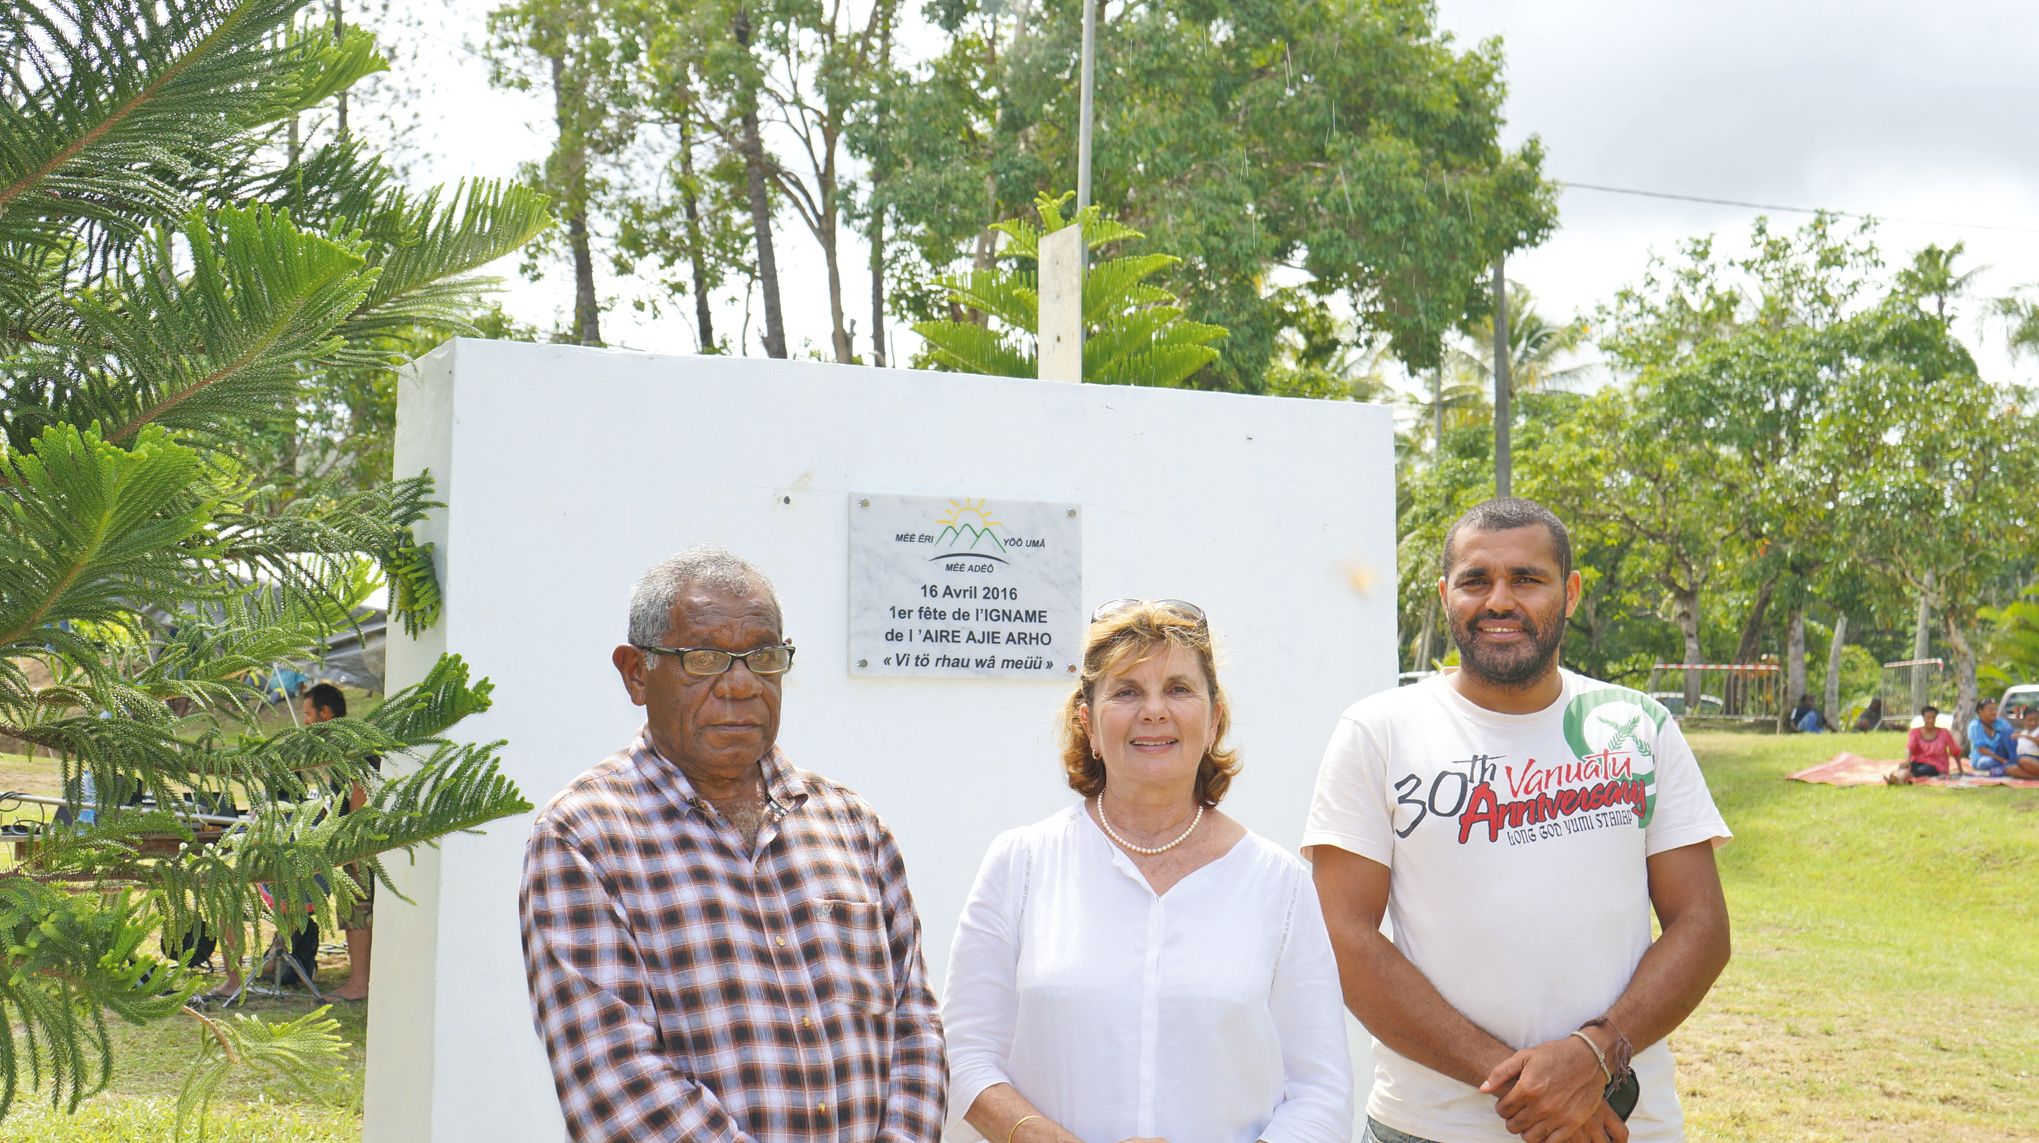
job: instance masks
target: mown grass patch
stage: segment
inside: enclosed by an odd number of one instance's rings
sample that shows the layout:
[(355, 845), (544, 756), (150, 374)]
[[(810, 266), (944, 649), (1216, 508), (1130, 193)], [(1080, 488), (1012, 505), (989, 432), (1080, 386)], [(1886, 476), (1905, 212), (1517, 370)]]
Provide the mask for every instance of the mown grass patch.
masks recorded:
[(2039, 790), (1831, 787), (1784, 781), (1784, 774), (1825, 760), (1841, 749), (1883, 759), (1901, 756), (1902, 736), (1896, 733), (1766, 736), (1713, 732), (1692, 736), (1715, 797), (1737, 838), (1718, 855), (1735, 930), (1735, 958), (1700, 1011), (1673, 1037), (1691, 1136), (1707, 1140), (2039, 1139), (2039, 984), (2030, 964), (2039, 936)]
[[(27, 1095), (0, 1126), (0, 1138), (65, 1143), (159, 1143), (173, 1138), (178, 1093), (207, 1033), (197, 1020), (182, 1017), (145, 1027), (117, 1023), (112, 1029), (117, 1068), (110, 1090), (85, 1102), (74, 1116)], [(309, 1092), (290, 1086), (265, 1086), (255, 1075), (239, 1070), (223, 1083), (213, 1101), (206, 1138), (214, 1143), (272, 1143), (278, 1139), (316, 1143), (356, 1143), (361, 1137), (366, 1006), (335, 1004), (330, 1012), (347, 1043), (343, 1066), (328, 1086)], [(276, 999), (251, 997), (240, 1011), (279, 1021), (295, 1018), (315, 1006), (307, 996), (294, 995)], [(321, 988), (336, 987), (344, 977), (344, 960), (319, 972)]]

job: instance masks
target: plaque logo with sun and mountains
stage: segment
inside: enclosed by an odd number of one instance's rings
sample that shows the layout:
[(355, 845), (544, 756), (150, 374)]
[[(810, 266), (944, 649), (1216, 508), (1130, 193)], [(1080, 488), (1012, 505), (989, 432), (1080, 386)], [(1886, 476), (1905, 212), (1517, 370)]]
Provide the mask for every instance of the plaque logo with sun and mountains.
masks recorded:
[(928, 557), (929, 563), (969, 558), (994, 560), (999, 563), (1008, 563), (1005, 540), (996, 531), (1003, 526), (991, 513), (988, 501), (980, 499), (948, 500), (948, 509), (932, 522), (938, 527), (933, 543), (938, 552)]
[(1004, 677), (1067, 677), (1082, 631), (1080, 512), (1077, 505), (967, 497), (921, 497), (871, 493), (851, 497), (851, 666), (854, 674)]

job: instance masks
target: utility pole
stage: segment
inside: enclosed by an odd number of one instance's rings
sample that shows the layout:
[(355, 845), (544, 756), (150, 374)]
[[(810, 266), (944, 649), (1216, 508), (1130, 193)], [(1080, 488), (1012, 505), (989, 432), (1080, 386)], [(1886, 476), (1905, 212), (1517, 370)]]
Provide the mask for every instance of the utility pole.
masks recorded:
[[(1087, 263), (1087, 245), (1079, 223), (1042, 237), (1038, 243), (1037, 370), (1039, 378), (1081, 382), (1083, 371), (1082, 287)], [(1085, 0), (1081, 49), (1078, 164), (1076, 209), (1078, 220), (1091, 202), (1091, 157), (1094, 111), (1094, 86), (1097, 0)]]
[(1091, 204), (1091, 165), (1094, 112), (1094, 85), (1097, 0), (1084, 0), (1081, 48), (1080, 104), (1077, 195), (1076, 206), (1079, 214)]
[(1497, 256), (1492, 277), (1494, 300), (1493, 328), (1494, 332), (1493, 360), (1494, 390), (1494, 455), (1496, 495), (1502, 497), (1512, 496), (1512, 479), (1510, 446), (1512, 381), (1510, 375), (1510, 360), (1507, 298), (1504, 265), (1505, 256)]

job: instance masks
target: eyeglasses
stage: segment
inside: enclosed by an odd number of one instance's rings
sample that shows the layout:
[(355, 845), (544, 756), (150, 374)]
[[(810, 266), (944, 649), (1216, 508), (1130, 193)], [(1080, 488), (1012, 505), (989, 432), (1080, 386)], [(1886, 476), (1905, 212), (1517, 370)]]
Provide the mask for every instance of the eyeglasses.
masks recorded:
[(1184, 600), (1170, 598), (1155, 600), (1148, 600), (1130, 597), (1123, 597), (1100, 604), (1092, 613), (1091, 622), (1096, 623), (1148, 606), (1154, 607), (1166, 613), (1189, 621), (1199, 626), (1207, 626), (1208, 622), (1205, 612), (1196, 605)]
[(677, 658), (682, 669), (692, 676), (713, 677), (728, 672), (739, 659), (754, 675), (767, 676), (783, 674), (792, 666), (795, 648), (789, 643), (759, 647), (746, 652), (734, 653), (717, 648), (703, 647), (678, 648), (638, 644), (632, 644), (643, 651)]

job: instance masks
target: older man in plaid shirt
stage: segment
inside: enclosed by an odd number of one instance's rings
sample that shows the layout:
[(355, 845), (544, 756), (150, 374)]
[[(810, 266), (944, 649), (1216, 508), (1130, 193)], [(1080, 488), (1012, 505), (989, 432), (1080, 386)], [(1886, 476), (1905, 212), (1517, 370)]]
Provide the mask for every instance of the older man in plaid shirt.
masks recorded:
[(756, 568), (719, 549), (692, 549), (651, 568), (632, 594), (629, 639), (612, 657), (632, 701), (647, 708), (646, 725), (631, 745), (576, 780), (541, 812), (527, 848), (521, 904), (529, 989), (569, 1130), (576, 1140), (934, 1141), (944, 1117), (945, 1074), (940, 1024), (925, 976), (919, 927), (897, 845), (875, 813), (850, 790), (793, 765), (776, 746), (782, 678), (793, 661), (775, 594)]

